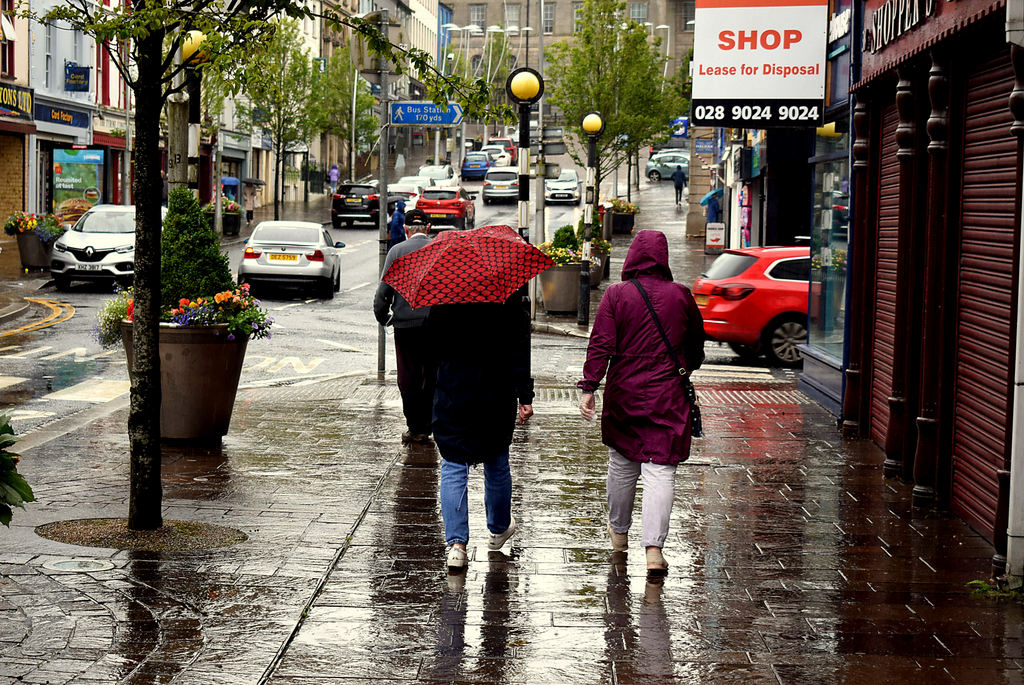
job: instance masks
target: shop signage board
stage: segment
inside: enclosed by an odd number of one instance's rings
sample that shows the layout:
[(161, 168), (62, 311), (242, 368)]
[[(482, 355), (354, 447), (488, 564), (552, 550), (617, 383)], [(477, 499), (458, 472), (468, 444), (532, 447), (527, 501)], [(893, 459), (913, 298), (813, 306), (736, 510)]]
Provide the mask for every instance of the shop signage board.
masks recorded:
[(828, 0), (696, 0), (693, 69), (692, 125), (746, 128), (821, 126), (824, 116), (825, 72), (828, 23)]
[(726, 228), (725, 223), (719, 222), (711, 222), (706, 225), (705, 234), (705, 254), (712, 255), (721, 254), (725, 248), (725, 238)]
[(104, 156), (104, 151), (95, 149), (54, 149), (53, 154), (53, 204), (54, 212), (62, 223), (73, 223), (88, 209), (99, 202), (102, 196), (102, 187)]
[(90, 124), (90, 114), (87, 112), (82, 112), (65, 108), (36, 104), (34, 112), (36, 121), (45, 122), (80, 128), (89, 128)]
[(90, 88), (90, 67), (79, 66), (73, 63), (70, 63), (65, 66), (65, 83), (64, 90), (67, 92), (89, 92)]
[(33, 117), (33, 89), (21, 87), (5, 83), (0, 83), (0, 116), (7, 116), (32, 121)]

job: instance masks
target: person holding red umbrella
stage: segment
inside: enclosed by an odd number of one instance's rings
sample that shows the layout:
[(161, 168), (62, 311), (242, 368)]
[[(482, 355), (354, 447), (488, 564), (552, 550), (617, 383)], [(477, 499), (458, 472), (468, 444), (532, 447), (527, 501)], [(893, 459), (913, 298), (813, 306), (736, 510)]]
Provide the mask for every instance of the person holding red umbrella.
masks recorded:
[(438, 366), (433, 407), (432, 434), (441, 454), (440, 497), (448, 549), (446, 562), (449, 574), (465, 571), (468, 561), (468, 477), (470, 466), (483, 465), (489, 551), (499, 551), (517, 530), (511, 511), (512, 484), (509, 463), (509, 449), (516, 422), (525, 423), (533, 415), (533, 380), (530, 375), (530, 322), (523, 285), (533, 276), (552, 265), (552, 261), (506, 226), (490, 226), (468, 231), (450, 231), (439, 236), (428, 246), (395, 260), (383, 279), (403, 295), (413, 307), (431, 305), (427, 326), (432, 352)]

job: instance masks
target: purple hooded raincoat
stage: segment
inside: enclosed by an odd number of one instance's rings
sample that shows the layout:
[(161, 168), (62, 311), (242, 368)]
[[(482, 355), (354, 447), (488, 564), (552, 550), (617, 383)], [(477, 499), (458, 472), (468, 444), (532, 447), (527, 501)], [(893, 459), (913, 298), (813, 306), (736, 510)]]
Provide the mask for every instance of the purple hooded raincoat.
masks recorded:
[(604, 294), (595, 317), (582, 380), (576, 385), (586, 392), (595, 392), (608, 369), (602, 416), (602, 441), (632, 461), (674, 465), (686, 460), (690, 451), (689, 405), (686, 401), (683, 386), (641, 295), (629, 279), (637, 278), (645, 289), (679, 358), (691, 372), (704, 361), (703, 343), (705, 338), (702, 319), (691, 292), (686, 286), (673, 282), (668, 263), (668, 244), (664, 233), (646, 229), (635, 236), (627, 254), (622, 272), (622, 282), (611, 285)]

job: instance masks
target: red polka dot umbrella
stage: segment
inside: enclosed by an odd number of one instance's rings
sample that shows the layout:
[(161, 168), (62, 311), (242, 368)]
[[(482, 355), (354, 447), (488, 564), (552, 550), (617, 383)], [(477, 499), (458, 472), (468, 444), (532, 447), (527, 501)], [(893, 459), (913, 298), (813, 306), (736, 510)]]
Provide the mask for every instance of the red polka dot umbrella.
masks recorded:
[(428, 245), (395, 260), (382, 279), (403, 296), (412, 307), (459, 303), (502, 302), (531, 278), (553, 265), (553, 260), (525, 241), (510, 226), (487, 226), (467, 231), (445, 231)]

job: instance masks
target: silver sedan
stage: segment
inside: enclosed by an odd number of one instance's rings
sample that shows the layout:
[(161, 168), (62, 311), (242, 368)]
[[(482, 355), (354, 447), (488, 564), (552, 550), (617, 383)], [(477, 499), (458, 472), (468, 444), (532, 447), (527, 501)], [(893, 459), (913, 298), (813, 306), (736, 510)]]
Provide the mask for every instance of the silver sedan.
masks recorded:
[(319, 223), (295, 221), (264, 221), (257, 225), (247, 242), (238, 271), (238, 282), (255, 284), (268, 283), (287, 285), (312, 286), (320, 298), (331, 299), (340, 288), (341, 278), (341, 266), (339, 249), (345, 246), (343, 242), (334, 242), (326, 229)]

